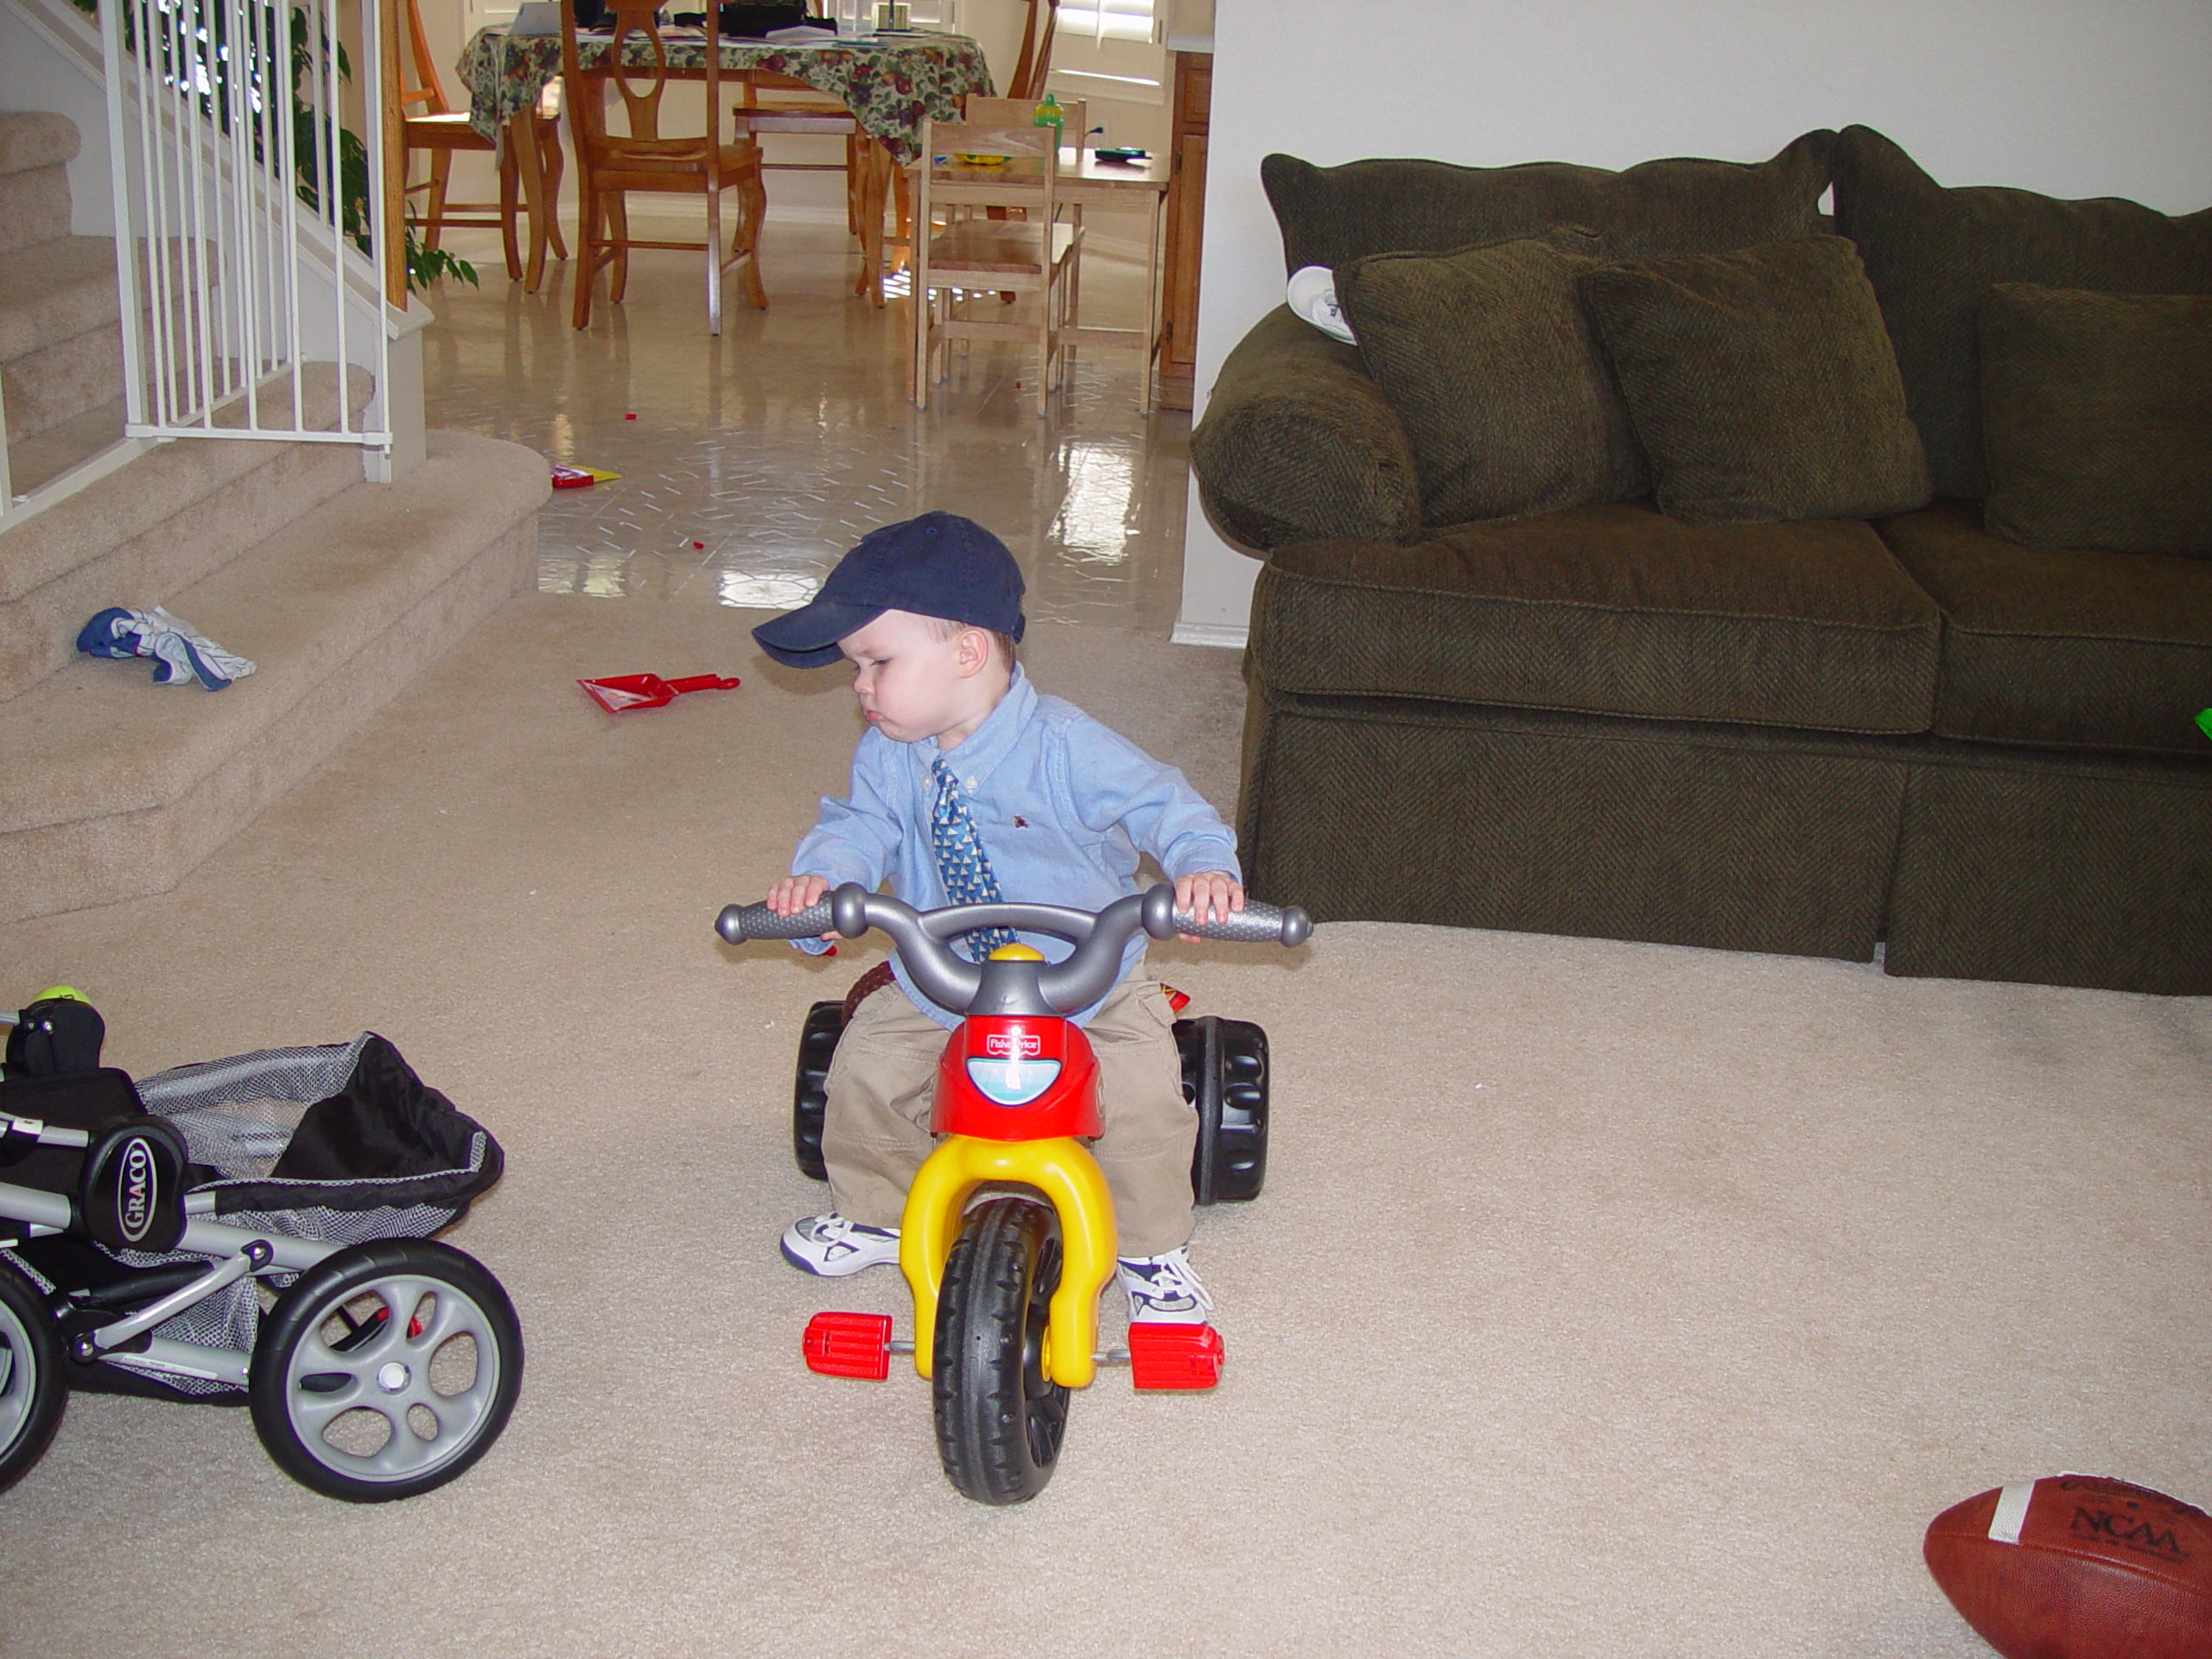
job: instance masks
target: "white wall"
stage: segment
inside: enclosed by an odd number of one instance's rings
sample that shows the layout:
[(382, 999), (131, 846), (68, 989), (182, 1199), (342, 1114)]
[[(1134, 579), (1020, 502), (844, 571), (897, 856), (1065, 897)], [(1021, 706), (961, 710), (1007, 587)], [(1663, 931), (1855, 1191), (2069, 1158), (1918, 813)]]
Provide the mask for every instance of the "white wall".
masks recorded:
[[(1382, 6), (1338, 0), (1218, 0), (1198, 363), (1200, 410), (1220, 362), (1249, 327), (1281, 299), (1281, 240), (1258, 181), (1260, 158), (1278, 149), (1325, 165), (1373, 156), (1421, 156), (1485, 166), (1554, 158), (1615, 168), (1669, 154), (1762, 159), (1807, 129), (1860, 123), (1881, 129), (1943, 184), (2005, 183), (2062, 196), (2124, 194), (2169, 213), (2212, 206), (2212, 4), (2204, 0), (1567, 0), (1551, 8), (1494, 0), (1398, 0)], [(1193, 486), (1179, 639), (1225, 642), (1241, 638), (1256, 563), (1224, 543), (1205, 519)]]

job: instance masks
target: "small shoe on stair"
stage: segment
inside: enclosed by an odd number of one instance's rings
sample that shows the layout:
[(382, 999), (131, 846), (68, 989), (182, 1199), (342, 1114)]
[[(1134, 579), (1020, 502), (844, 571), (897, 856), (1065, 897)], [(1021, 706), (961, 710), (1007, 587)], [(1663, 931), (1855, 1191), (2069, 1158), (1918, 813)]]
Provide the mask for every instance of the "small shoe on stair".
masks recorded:
[(1144, 1257), (1122, 1257), (1117, 1259), (1117, 1279), (1128, 1299), (1132, 1323), (1205, 1323), (1214, 1305), (1190, 1264), (1186, 1245), (1160, 1255)]
[(870, 1267), (898, 1262), (899, 1231), (854, 1223), (834, 1211), (798, 1220), (784, 1231), (780, 1246), (783, 1257), (801, 1270), (821, 1276), (839, 1277), (860, 1272)]

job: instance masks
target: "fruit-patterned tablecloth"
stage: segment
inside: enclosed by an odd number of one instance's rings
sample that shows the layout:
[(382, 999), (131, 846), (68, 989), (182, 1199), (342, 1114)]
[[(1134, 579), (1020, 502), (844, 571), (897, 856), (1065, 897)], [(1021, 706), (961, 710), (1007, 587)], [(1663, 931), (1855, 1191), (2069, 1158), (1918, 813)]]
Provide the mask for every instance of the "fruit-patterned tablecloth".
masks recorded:
[[(721, 70), (756, 68), (793, 77), (843, 100), (868, 134), (882, 142), (902, 167), (917, 158), (922, 120), (957, 120), (965, 95), (994, 95), (994, 86), (981, 44), (963, 35), (920, 31), (816, 45), (785, 45), (754, 40), (723, 39), (719, 42)], [(493, 137), (507, 118), (535, 105), (543, 86), (560, 74), (561, 41), (557, 35), (513, 36), (501, 28), (486, 28), (470, 39), (457, 68), (469, 92), (471, 127)], [(706, 48), (701, 36), (670, 32), (663, 35), (672, 71), (702, 71)], [(626, 40), (625, 61), (649, 67), (651, 48), (642, 35)], [(582, 38), (579, 55), (587, 68), (606, 55), (607, 41)]]

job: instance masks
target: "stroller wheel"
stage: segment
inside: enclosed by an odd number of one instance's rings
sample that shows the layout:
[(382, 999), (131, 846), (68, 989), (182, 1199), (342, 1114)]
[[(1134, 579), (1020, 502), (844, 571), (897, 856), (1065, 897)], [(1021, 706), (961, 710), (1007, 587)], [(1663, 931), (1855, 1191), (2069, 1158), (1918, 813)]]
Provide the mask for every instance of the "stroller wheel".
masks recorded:
[(0, 1491), (5, 1491), (39, 1460), (52, 1439), (66, 1409), (67, 1391), (53, 1322), (39, 1294), (12, 1265), (0, 1259)]
[(480, 1459), (502, 1432), (518, 1394), (524, 1357), (518, 1322), (505, 1291), (480, 1263), (455, 1249), (426, 1240), (390, 1240), (341, 1249), (297, 1278), (262, 1323), (250, 1366), (248, 1401), (255, 1427), (273, 1461), (302, 1484), (324, 1495), (353, 1502), (385, 1502), (427, 1491), (455, 1478)]

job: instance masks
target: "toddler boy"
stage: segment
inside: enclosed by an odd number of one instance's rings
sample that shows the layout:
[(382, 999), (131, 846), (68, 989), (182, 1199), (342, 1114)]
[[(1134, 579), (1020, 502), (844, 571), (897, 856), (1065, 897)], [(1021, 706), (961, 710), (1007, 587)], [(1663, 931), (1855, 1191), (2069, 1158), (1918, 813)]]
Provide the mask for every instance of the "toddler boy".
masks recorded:
[[(849, 796), (822, 800), (820, 817), (766, 899), (772, 912), (791, 915), (848, 880), (873, 891), (887, 879), (898, 897), (923, 911), (961, 901), (1042, 902), (1093, 911), (1135, 891), (1139, 854), (1149, 855), (1175, 885), (1178, 906), (1213, 920), (1244, 907), (1233, 833), (1179, 775), (1062, 700), (1038, 695), (1014, 655), (1024, 627), (1021, 575), (1002, 543), (972, 520), (939, 511), (872, 531), (836, 567), (812, 602), (753, 630), (764, 651), (798, 668), (851, 660), (859, 708), (868, 725), (854, 755)], [(1121, 1254), (1117, 1271), (1135, 1320), (1204, 1320), (1213, 1305), (1188, 1262), (1195, 1117), (1183, 1097), (1170, 1006), (1159, 984), (1132, 975), (1146, 944), (1141, 933), (1127, 948), (1122, 980), (1098, 1004), (1077, 1013), (1099, 1063), (1102, 1132), (1092, 1146), (1114, 1199)], [(934, 1143), (929, 1126), (936, 1064), (960, 1015), (924, 998), (893, 954), (896, 988), (862, 1000), (840, 1039), (827, 1077), (823, 1150), (834, 1208), (786, 1229), (781, 1253), (803, 1271), (836, 1277), (895, 1260), (906, 1190)], [(1052, 961), (1072, 949), (1057, 936), (1018, 935)], [(1001, 930), (965, 942), (976, 957), (1018, 937)]]

